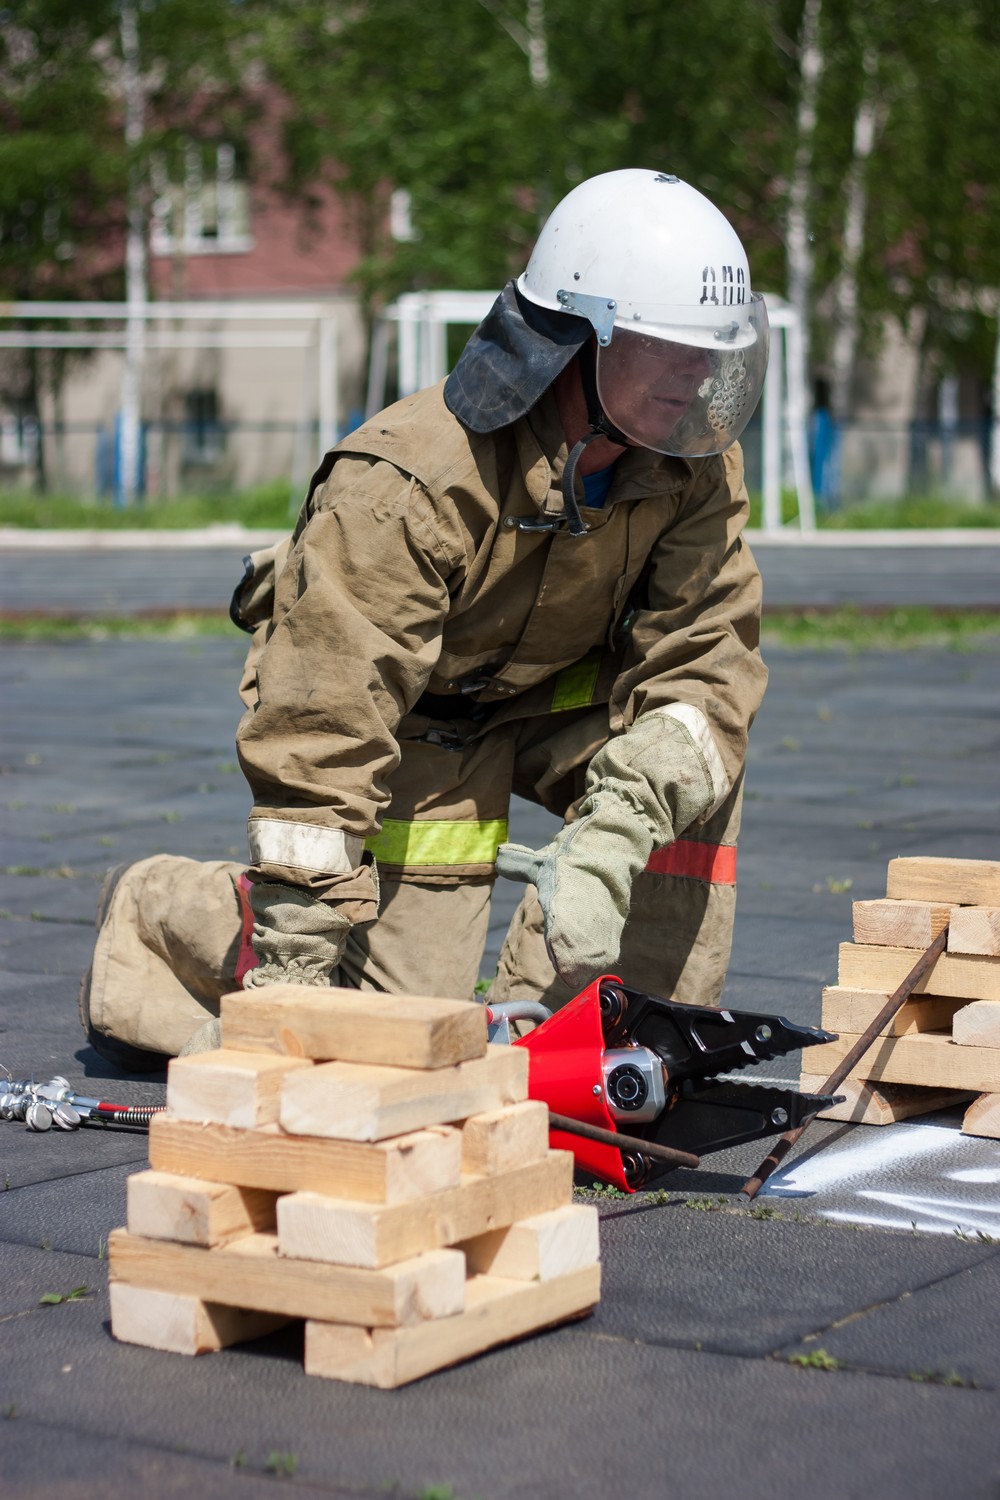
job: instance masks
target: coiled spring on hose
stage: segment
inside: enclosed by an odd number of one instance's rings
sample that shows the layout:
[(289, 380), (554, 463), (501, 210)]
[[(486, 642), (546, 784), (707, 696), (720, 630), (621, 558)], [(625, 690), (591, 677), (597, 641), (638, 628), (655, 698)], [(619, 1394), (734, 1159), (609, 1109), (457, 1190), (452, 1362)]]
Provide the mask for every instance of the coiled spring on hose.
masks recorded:
[(110, 1113), (102, 1113), (102, 1118), (108, 1123), (137, 1126), (148, 1127), (152, 1116), (162, 1111), (165, 1106), (131, 1106), (125, 1107), (113, 1108)]
[(41, 1132), (55, 1128), (68, 1131), (77, 1129), (84, 1123), (131, 1126), (148, 1129), (152, 1116), (163, 1111), (165, 1106), (139, 1105), (134, 1106), (118, 1105), (74, 1093), (66, 1079), (57, 1076), (44, 1083), (33, 1080), (14, 1080), (9, 1077), (0, 1082), (0, 1120), (23, 1120), (30, 1131)]

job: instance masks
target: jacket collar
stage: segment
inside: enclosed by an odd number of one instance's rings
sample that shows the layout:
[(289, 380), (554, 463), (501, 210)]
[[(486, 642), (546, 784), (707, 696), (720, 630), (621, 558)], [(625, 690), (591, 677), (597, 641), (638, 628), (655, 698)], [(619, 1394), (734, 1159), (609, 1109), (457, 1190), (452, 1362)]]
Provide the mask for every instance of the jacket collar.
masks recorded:
[[(568, 456), (568, 446), (562, 427), (554, 394), (550, 387), (524, 417), (513, 424), (525, 485), (533, 501), (543, 510), (562, 512), (560, 484)], [(618, 461), (613, 489), (605, 511), (623, 501), (635, 501), (651, 496), (675, 492), (693, 480), (695, 471), (689, 460), (640, 448), (628, 448)]]

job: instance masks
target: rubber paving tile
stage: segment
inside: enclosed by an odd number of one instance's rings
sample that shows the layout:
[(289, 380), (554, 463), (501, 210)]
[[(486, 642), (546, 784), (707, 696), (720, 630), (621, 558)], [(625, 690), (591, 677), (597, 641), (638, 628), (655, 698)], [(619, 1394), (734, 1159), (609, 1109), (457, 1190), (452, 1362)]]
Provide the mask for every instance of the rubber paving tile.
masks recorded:
[(764, 1355), (866, 1308), (896, 1298), (992, 1256), (991, 1247), (937, 1237), (855, 1231), (845, 1227), (827, 1228), (809, 1220), (799, 1223), (755, 1218), (744, 1209), (731, 1213), (694, 1193), (687, 1201), (706, 1204), (702, 1209), (689, 1208), (671, 1194), (670, 1204), (602, 1213), (601, 1238), (604, 1284), (595, 1328), (642, 1340), (744, 1355)]
[(955, 1482), (955, 1451), (963, 1454), (962, 1494), (972, 1500), (994, 1500), (997, 1473), (996, 1400), (992, 1393), (946, 1388), (855, 1373), (814, 1371), (774, 1360), (760, 1361), (664, 1348), (597, 1332), (591, 1320), (503, 1349), (396, 1392), (379, 1392), (303, 1376), (294, 1340), (278, 1335), (242, 1349), (194, 1360), (112, 1343), (105, 1328), (106, 1299), (96, 1296), (24, 1318), (19, 1336), (31, 1339), (33, 1359), (0, 1369), (0, 1411), (12, 1406), (37, 1427), (55, 1423), (71, 1442), (78, 1432), (109, 1439), (106, 1462), (113, 1473), (118, 1440), (230, 1464), (238, 1455), (252, 1472), (260, 1472), (271, 1452), (295, 1455), (297, 1482), (318, 1488), (364, 1486), (369, 1494), (417, 1496), (432, 1486), (451, 1486), (452, 1495), (490, 1500), (604, 1500), (608, 1493), (700, 1500), (719, 1494), (743, 1500), (808, 1493), (817, 1500), (856, 1500), (876, 1494), (901, 1500), (939, 1500)]
[[(70, 1454), (99, 1481), (79, 1493), (135, 1491), (173, 1495), (180, 1473), (200, 1496), (263, 1483), (269, 1453), (296, 1455), (295, 1484), (325, 1493), (418, 1496), (430, 1486), (450, 1486), (455, 1500), (577, 1496), (684, 1497), (935, 1500), (942, 1495), (1000, 1498), (1000, 1397), (988, 1386), (996, 1247), (960, 1240), (793, 1221), (797, 1202), (780, 1202), (781, 1218), (685, 1208), (688, 1197), (732, 1199), (763, 1154), (760, 1143), (707, 1157), (703, 1170), (663, 1179), (665, 1200), (603, 1201), (604, 1302), (595, 1317), (473, 1361), (394, 1394), (305, 1378), (296, 1331), (196, 1361), (112, 1342), (100, 1238), (124, 1219), (126, 1176), (145, 1163), (145, 1138), (95, 1130), (35, 1136), (11, 1122), (0, 1125), (0, 1166), (12, 1181), (0, 1204), (0, 1287), (16, 1304), (0, 1303), (0, 1418), (11, 1405), (20, 1413), (0, 1428), (0, 1478), (55, 1494), (74, 1483)], [(162, 1099), (163, 1079), (125, 1080), (87, 1048), (76, 1018), (76, 984), (91, 954), (98, 877), (108, 865), (166, 849), (197, 857), (242, 853), (248, 796), (232, 766), (241, 640), (186, 647), (162, 641), (12, 648), (0, 663), (7, 712), (3, 819), (18, 864), (83, 872), (65, 879), (2, 875), (1, 961), (0, 1062), (24, 1073), (62, 1072), (82, 1092), (129, 1101)], [(771, 692), (754, 732), (741, 853), (742, 888), (726, 1002), (816, 1023), (823, 979), (835, 972), (838, 943), (850, 937), (850, 900), (882, 892), (887, 857), (906, 851), (996, 858), (1000, 805), (995, 783), (1000, 653), (803, 654), (774, 649)], [(947, 1373), (964, 1328), (984, 1389), (911, 1381), (914, 1367)], [(828, 1372), (789, 1365), (788, 1354), (826, 1346), (850, 1368)], [(511, 836), (538, 845), (552, 825), (517, 803)], [(520, 889), (505, 882), (489, 927), (496, 945)], [(40, 1309), (38, 1295), (91, 1285), (84, 1301)], [(813, 1125), (809, 1152), (837, 1139), (838, 1126)], [(797, 1057), (768, 1065), (795, 1076)], [(62, 747), (74, 725), (74, 758)]]
[[(94, 1255), (66, 1254), (38, 1246), (4, 1245), (4, 1274), (0, 1281), (0, 1317), (3, 1321), (5, 1346), (28, 1347), (48, 1324), (58, 1329), (60, 1336), (68, 1330), (64, 1317), (75, 1318), (85, 1306), (85, 1301), (59, 1306), (42, 1306), (39, 1299), (47, 1293), (65, 1294), (83, 1285), (93, 1297), (106, 1299), (106, 1265)], [(24, 1320), (13, 1327), (10, 1320), (15, 1315)]]
[(98, 1255), (109, 1231), (126, 1223), (126, 1181), (137, 1165), (146, 1166), (145, 1135), (128, 1138), (124, 1133), (117, 1138), (115, 1155), (119, 1164), (80, 1170), (73, 1176), (73, 1153), (66, 1153), (63, 1178), (18, 1187), (0, 1195), (0, 1240), (6, 1243), (46, 1247), (53, 1250), (78, 1255)]
[[(820, 1341), (825, 1352), (850, 1366), (912, 1378), (931, 1377), (962, 1380), (993, 1391), (1000, 1390), (1000, 1346), (995, 1311), (1000, 1304), (1000, 1249), (994, 1249), (987, 1259), (914, 1292), (908, 1297), (872, 1308), (843, 1327), (825, 1331)], [(806, 1354), (817, 1345), (803, 1343), (786, 1351)]]
[[(93, 1500), (98, 1491), (102, 1500), (135, 1500), (136, 1495), (156, 1496), (158, 1500), (231, 1500), (275, 1500), (275, 1474), (284, 1472), (277, 1456), (274, 1470), (255, 1474), (220, 1459), (200, 1459), (169, 1449), (161, 1451), (152, 1446), (68, 1429), (61, 1423), (39, 1423), (16, 1413), (3, 1430), (2, 1468), (4, 1500), (39, 1500), (40, 1494), (57, 1495), (63, 1500)], [(338, 1494), (346, 1496), (372, 1493), (338, 1488)]]

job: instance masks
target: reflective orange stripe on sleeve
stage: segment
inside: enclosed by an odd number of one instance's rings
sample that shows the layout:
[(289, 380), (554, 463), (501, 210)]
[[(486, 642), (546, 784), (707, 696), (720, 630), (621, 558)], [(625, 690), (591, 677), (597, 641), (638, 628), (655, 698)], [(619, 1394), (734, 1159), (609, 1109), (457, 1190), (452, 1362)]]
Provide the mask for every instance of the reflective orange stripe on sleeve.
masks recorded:
[(735, 885), (736, 879), (737, 849), (735, 845), (723, 845), (679, 838), (673, 844), (653, 850), (645, 869), (645, 873), (667, 874), (698, 879), (709, 883)]

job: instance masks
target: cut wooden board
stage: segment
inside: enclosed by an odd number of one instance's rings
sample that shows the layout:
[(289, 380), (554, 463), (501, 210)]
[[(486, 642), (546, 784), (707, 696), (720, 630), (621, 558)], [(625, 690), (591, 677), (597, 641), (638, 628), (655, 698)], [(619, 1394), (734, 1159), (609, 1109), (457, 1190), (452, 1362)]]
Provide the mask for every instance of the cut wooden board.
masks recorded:
[(952, 1039), (957, 1045), (1000, 1048), (1000, 1003), (993, 1001), (977, 1001), (959, 1008), (954, 1017), (952, 1027)]
[[(856, 1078), (847, 1078), (835, 1091), (845, 1096), (844, 1102), (821, 1112), (816, 1118), (881, 1126), (963, 1103), (970, 1097), (969, 1092), (885, 1083), (866, 1082)], [(803, 1092), (820, 1093), (825, 1079), (822, 1075), (802, 1074), (799, 1087)]]
[(523, 1100), (527, 1095), (528, 1055), (524, 1048), (502, 1045), (490, 1045), (485, 1056), (450, 1067), (429, 1071), (398, 1067), (380, 1067), (344, 1062), (321, 1063), (289, 1079), (281, 1097), (280, 1125), (291, 1134), (357, 1141), (378, 1141), (434, 1124), (460, 1120)]
[(549, 1140), (548, 1107), (542, 1101), (526, 1100), (500, 1109), (476, 1115), (464, 1122), (462, 1128), (463, 1171), (474, 1174), (491, 1174), (507, 1171), (516, 1166), (539, 1159), (547, 1153)]
[[(864, 1032), (884, 1008), (889, 998), (888, 993), (838, 987), (828, 987), (823, 990), (821, 1017), (822, 1028), (835, 1032)], [(950, 1028), (954, 1014), (967, 1002), (954, 998), (923, 995), (907, 1000), (880, 1034), (897, 1036), (929, 1031), (941, 1031)]]
[(149, 1161), (154, 1170), (274, 1191), (309, 1190), (378, 1203), (408, 1202), (459, 1184), (461, 1173), (461, 1132), (450, 1127), (436, 1127), (374, 1144), (288, 1136), (276, 1126), (247, 1131), (219, 1125), (203, 1125), (175, 1119), (168, 1113), (152, 1117), (149, 1135)]
[(394, 1330), (349, 1328), (308, 1320), (305, 1327), (305, 1374), (393, 1389), (503, 1344), (589, 1312), (600, 1298), (600, 1266), (596, 1263), (552, 1281), (531, 1283), (485, 1276), (471, 1277), (466, 1290), (466, 1310), (458, 1316), (440, 1319), (420, 1327)]
[(953, 908), (948, 938), (948, 952), (952, 953), (1000, 957), (1000, 907), (968, 906)]
[(460, 1251), (448, 1249), (436, 1250), (385, 1269), (374, 1270), (290, 1260), (279, 1255), (276, 1235), (252, 1235), (227, 1246), (209, 1249), (142, 1238), (120, 1229), (112, 1232), (108, 1240), (109, 1280), (289, 1317), (314, 1318), (371, 1327), (400, 1327), (426, 1319), (447, 1317), (464, 1309), (465, 1259)]
[(498, 1229), (461, 1244), (470, 1274), (486, 1274), (525, 1281), (550, 1281), (596, 1262), (599, 1258), (599, 1216), (596, 1206), (570, 1203), (547, 1212), (520, 1220), (504, 1229)]
[(292, 1193), (278, 1200), (278, 1239), (281, 1253), (296, 1259), (372, 1268), (386, 1266), (435, 1248), (450, 1245), (568, 1202), (572, 1194), (573, 1157), (569, 1152), (552, 1152), (544, 1159), (502, 1174), (467, 1179), (461, 1186), (410, 1204), (377, 1206), (309, 1193)]
[(238, 1052), (223, 1049), (173, 1059), (169, 1062), (166, 1100), (169, 1110), (179, 1118), (220, 1123), (242, 1128), (251, 1128), (277, 1122), (283, 1078), (289, 1074), (312, 1066), (303, 1059)]
[[(914, 966), (918, 956), (912, 949), (843, 943), (839, 951), (838, 987), (865, 989), (891, 994), (897, 989)], [(1000, 1000), (1000, 959), (946, 953), (937, 960), (917, 987), (916, 992), (972, 1000)]]
[[(1000, 1092), (1000, 1049), (956, 1046), (949, 1035), (926, 1033), (877, 1040), (851, 1072), (850, 1076), (895, 1083), (913, 1084), (969, 1092)], [(827, 1078), (859, 1039), (856, 1035), (844, 1032), (836, 1042), (809, 1048), (810, 1072)]]
[(247, 1051), (288, 1054), (293, 1057), (435, 1069), (484, 1055), (487, 1044), (487, 1024), (485, 1006), (467, 1001), (379, 994), (334, 988), (314, 989), (298, 985), (280, 984), (224, 996), (220, 1005), (223, 1047)]
[(892, 899), (917, 900), (955, 904), (1000, 906), (1000, 862), (929, 857), (900, 857), (889, 860), (886, 895)]
[(916, 901), (883, 900), (853, 902), (853, 935), (855, 943), (926, 949), (948, 922), (951, 910), (950, 905)]
[(965, 1134), (996, 1139), (1000, 1139), (1000, 1092), (983, 1094), (969, 1106), (964, 1115), (962, 1129)]
[(113, 1281), (109, 1286), (112, 1334), (117, 1340), (164, 1351), (193, 1356), (264, 1336), (286, 1325), (289, 1320), (282, 1316), (208, 1303), (192, 1296), (154, 1290)]
[(130, 1175), (127, 1185), (127, 1227), (135, 1235), (208, 1247), (228, 1243), (245, 1235), (260, 1231), (273, 1232), (276, 1226), (275, 1207), (277, 1196), (275, 1192), (200, 1180), (154, 1171), (146, 1171)]

